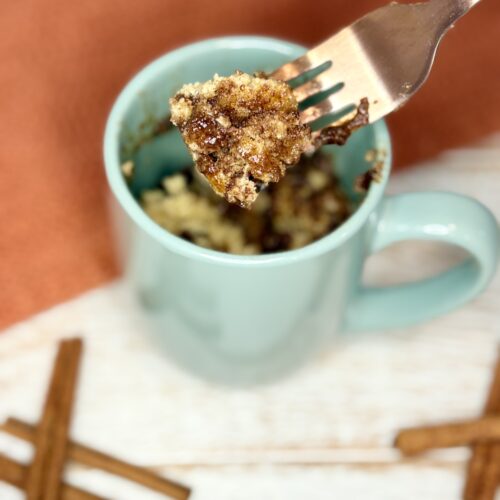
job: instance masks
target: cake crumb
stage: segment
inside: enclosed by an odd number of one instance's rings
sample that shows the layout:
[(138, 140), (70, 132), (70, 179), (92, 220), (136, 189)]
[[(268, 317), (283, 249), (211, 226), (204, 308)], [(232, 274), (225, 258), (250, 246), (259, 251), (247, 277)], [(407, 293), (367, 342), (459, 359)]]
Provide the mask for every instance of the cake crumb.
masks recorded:
[(239, 71), (227, 78), (215, 75), (213, 79), (203, 83), (186, 84), (170, 99), (171, 109), (171, 121), (178, 127), (199, 171), (206, 177), (215, 192), (229, 201), (247, 209), (254, 203), (263, 186), (280, 181), (288, 168), (298, 162), (302, 153), (310, 146), (311, 136), (310, 128), (300, 122), (298, 104), (292, 90), (287, 83), (267, 78), (262, 75), (253, 76)]
[(281, 182), (271, 185), (261, 193), (250, 210), (244, 209), (206, 191), (198, 179), (187, 170), (165, 177), (161, 184), (162, 188), (147, 190), (142, 193), (141, 204), (148, 215), (159, 224), (172, 233), (200, 246), (230, 253), (246, 255), (277, 252), (299, 248), (324, 236), (340, 225), (351, 214), (351, 205), (333, 172), (331, 157), (318, 153), (311, 157), (303, 157), (296, 168), (290, 170)]
[(187, 187), (186, 180), (183, 176), (179, 175), (175, 175), (171, 176), (166, 176), (162, 182), (162, 186), (168, 194), (175, 195), (180, 194), (185, 191)]
[(353, 132), (363, 127), (369, 123), (369, 102), (367, 98), (362, 98), (353, 115), (353, 116), (341, 122), (340, 124), (327, 126), (320, 130), (318, 134), (316, 135), (312, 145), (314, 149), (318, 149), (324, 145), (332, 144), (341, 146), (345, 144)]
[(369, 189), (373, 181), (374, 182), (382, 182), (382, 177), (384, 164), (384, 160), (378, 160), (373, 163), (372, 167), (364, 173), (358, 176), (355, 181), (355, 191), (359, 193), (366, 193)]
[(121, 169), (122, 173), (127, 180), (131, 179), (133, 177), (134, 169), (134, 165), (133, 161), (129, 160), (128, 160), (121, 165)]
[(365, 154), (364, 158), (366, 162), (371, 163), (373, 163), (376, 159), (378, 154), (376, 149), (369, 149)]

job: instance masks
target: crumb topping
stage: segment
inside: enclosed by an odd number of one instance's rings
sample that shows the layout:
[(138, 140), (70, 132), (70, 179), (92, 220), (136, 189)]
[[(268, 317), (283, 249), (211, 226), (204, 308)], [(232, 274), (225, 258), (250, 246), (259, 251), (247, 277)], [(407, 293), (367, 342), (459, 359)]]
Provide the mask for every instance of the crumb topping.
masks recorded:
[(211, 81), (184, 85), (170, 101), (172, 123), (178, 126), (198, 169), (207, 179), (216, 193), (224, 197), (230, 202), (248, 208), (254, 203), (263, 185), (277, 182), (284, 176), (286, 169), (298, 162), (302, 153), (310, 145), (311, 135), (309, 127), (300, 122), (298, 104), (290, 87), (284, 82), (239, 72), (227, 77), (215, 76)]

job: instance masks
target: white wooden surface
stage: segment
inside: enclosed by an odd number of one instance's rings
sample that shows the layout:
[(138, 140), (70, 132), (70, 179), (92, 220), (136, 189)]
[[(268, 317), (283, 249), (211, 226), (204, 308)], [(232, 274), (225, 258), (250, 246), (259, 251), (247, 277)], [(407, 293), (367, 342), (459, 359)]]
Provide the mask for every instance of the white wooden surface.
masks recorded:
[[(460, 498), (467, 449), (440, 451), (417, 459), (404, 460), (390, 447), (396, 430), (405, 426), (475, 416), (481, 409), (500, 339), (500, 275), (484, 295), (462, 309), (426, 325), (401, 331), (368, 334), (341, 338), (334, 349), (285, 382), (254, 390), (237, 391), (214, 387), (182, 373), (150, 345), (141, 316), (123, 283), (118, 282), (102, 287), (8, 329), (0, 335), (0, 419), (13, 415), (35, 421), (41, 407), (57, 340), (75, 334), (86, 338), (86, 350), (72, 434), (79, 440), (178, 479), (194, 488), (193, 500), (304, 500), (356, 499), (385, 500), (452, 500)], [(392, 177), (389, 192), (431, 189), (446, 189), (473, 195), (490, 207), (500, 220), (500, 135), (472, 148), (447, 154), (432, 163)], [(426, 244), (404, 245), (386, 251), (371, 260), (367, 270), (367, 282), (392, 282), (416, 276), (422, 269), (430, 273), (457, 259), (456, 252)], [(94, 470), (73, 465), (68, 471), (68, 480), (113, 499), (155, 499), (161, 496)], [(0, 451), (24, 461), (32, 454), (29, 445), (0, 433)], [(0, 483), (1, 500), (21, 499), (21, 493)], [(402, 267), (397, 277), (391, 271), (395, 264)]]

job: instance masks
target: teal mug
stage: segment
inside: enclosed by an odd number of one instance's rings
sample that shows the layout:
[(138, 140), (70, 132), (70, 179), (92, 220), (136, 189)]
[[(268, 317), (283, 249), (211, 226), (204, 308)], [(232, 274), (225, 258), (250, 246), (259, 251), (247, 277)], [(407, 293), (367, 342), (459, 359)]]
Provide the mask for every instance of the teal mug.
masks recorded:
[[(353, 197), (354, 178), (367, 169), (366, 150), (378, 150), (384, 156), (381, 182), (373, 182), (353, 215), (338, 229), (306, 247), (286, 252), (254, 256), (231, 255), (199, 247), (162, 229), (144, 213), (137, 201), (137, 194), (143, 189), (157, 185), (163, 176), (186, 165), (190, 158), (177, 130), (154, 133), (159, 121), (168, 115), (168, 98), (184, 83), (210, 79), (214, 73), (229, 74), (238, 69), (249, 72), (274, 68), (304, 53), (304, 48), (287, 42), (261, 37), (229, 37), (204, 41), (181, 48), (159, 58), (136, 75), (120, 94), (110, 114), (105, 133), (104, 153), (106, 173), (115, 201), (114, 217), (126, 273), (152, 325), (151, 331), (177, 362), (189, 370), (208, 379), (225, 383), (245, 385), (270, 381), (296, 369), (318, 352), (330, 346), (336, 332), (386, 329), (411, 325), (450, 311), (478, 295), (493, 277), (496, 268), (499, 248), (499, 228), (494, 216), (477, 201), (460, 195), (441, 192), (414, 193), (385, 198), (384, 193), (391, 166), (391, 143), (385, 123), (380, 121), (355, 133), (344, 147), (331, 147), (335, 168), (345, 188)], [(461, 264), (435, 277), (414, 283), (384, 288), (365, 288), (361, 283), (363, 264), (369, 255), (389, 245), (404, 240), (434, 240), (463, 248), (470, 256)], [(133, 181), (128, 183), (122, 175), (121, 163), (131, 157), (135, 165)]]

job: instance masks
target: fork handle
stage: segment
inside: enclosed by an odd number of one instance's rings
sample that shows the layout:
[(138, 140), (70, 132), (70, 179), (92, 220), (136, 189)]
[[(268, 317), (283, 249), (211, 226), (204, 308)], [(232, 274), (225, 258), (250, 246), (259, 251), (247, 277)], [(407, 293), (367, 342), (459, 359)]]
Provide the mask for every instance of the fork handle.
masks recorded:
[(431, 0), (429, 4), (432, 9), (437, 9), (437, 13), (442, 20), (446, 23), (446, 27), (451, 27), (452, 24), (468, 12), (473, 7), (481, 0)]

